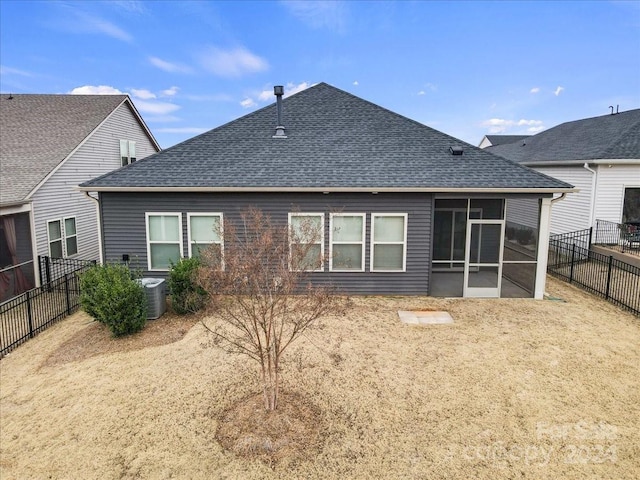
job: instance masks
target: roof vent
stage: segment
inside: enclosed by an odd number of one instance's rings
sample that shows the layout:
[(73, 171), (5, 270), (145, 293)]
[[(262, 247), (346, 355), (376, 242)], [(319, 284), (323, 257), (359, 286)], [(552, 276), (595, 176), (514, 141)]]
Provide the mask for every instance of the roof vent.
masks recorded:
[(458, 156), (463, 155), (463, 148), (458, 146), (451, 146), (449, 149), (451, 154), (455, 156)]
[(288, 138), (285, 134), (285, 128), (282, 121), (282, 97), (284, 93), (284, 89), (283, 86), (274, 86), (274, 95), (276, 96), (277, 112), (277, 125), (275, 129), (275, 135), (272, 136), (272, 138)]

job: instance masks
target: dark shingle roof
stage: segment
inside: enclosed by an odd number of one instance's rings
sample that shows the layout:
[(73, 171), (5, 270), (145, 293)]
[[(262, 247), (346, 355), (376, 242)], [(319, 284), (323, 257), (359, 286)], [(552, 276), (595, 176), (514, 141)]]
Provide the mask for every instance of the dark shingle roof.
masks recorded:
[(19, 202), (26, 199), (27, 195), (57, 166), (118, 106), (126, 99), (127, 95), (88, 95), (2, 94), (0, 98), (0, 204)]
[[(277, 117), (275, 103), (119, 170), (82, 184), (86, 190), (111, 188), (133, 190), (157, 187), (169, 189), (280, 189), (299, 190), (322, 189), (369, 189), (448, 188), (519, 188), (560, 189), (571, 188), (567, 184), (527, 169), (324, 83), (321, 83), (283, 100), (283, 121), (288, 139), (273, 139)], [(449, 150), (453, 145), (465, 148), (463, 156), (452, 156)]]
[(491, 143), (491, 146), (494, 146), (513, 143), (530, 137), (530, 135), (486, 135), (487, 140)]
[(525, 163), (568, 161), (604, 160), (613, 159), (640, 159), (640, 108), (616, 114), (590, 118), (564, 123), (528, 138), (523, 142), (495, 146), (486, 148), (490, 152), (518, 162)]

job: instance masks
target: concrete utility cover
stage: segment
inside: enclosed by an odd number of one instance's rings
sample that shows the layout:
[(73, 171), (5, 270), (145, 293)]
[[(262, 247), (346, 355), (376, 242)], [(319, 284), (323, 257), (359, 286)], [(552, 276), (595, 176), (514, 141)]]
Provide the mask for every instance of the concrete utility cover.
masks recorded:
[(399, 319), (404, 323), (418, 325), (441, 324), (450, 324), (454, 323), (453, 319), (448, 312), (440, 311), (398, 311)]

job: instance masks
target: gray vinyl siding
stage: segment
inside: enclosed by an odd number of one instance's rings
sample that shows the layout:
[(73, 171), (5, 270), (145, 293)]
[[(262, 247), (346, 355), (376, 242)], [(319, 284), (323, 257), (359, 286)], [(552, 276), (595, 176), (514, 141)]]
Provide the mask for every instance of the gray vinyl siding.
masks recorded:
[(76, 185), (121, 167), (119, 143), (121, 139), (135, 140), (137, 158), (141, 159), (157, 151), (155, 147), (132, 112), (126, 104), (122, 104), (90, 136), (33, 195), (33, 204), (37, 255), (48, 255), (47, 222), (70, 217), (76, 217), (78, 252), (73, 258), (99, 260), (99, 246), (96, 202), (87, 198), (85, 194), (75, 190)]
[[(144, 276), (165, 277), (167, 272), (147, 271), (147, 254), (145, 212), (182, 213), (182, 253), (185, 258), (188, 254), (187, 233), (187, 213), (206, 212), (222, 212), (227, 220), (238, 222), (240, 212), (250, 206), (254, 206), (269, 214), (274, 221), (286, 224), (289, 212), (325, 212), (325, 251), (329, 253), (329, 217), (331, 212), (366, 213), (365, 272), (329, 272), (329, 267), (325, 264), (325, 272), (311, 273), (311, 278), (317, 285), (330, 284), (342, 292), (350, 294), (395, 294), (428, 295), (431, 253), (432, 195), (423, 193), (381, 193), (376, 195), (356, 193), (333, 193), (326, 195), (318, 193), (299, 194), (293, 193), (272, 194), (210, 193), (100, 193), (104, 252), (106, 262), (121, 262), (123, 254), (129, 255), (132, 267), (142, 270)], [(408, 213), (407, 230), (406, 272), (370, 272), (370, 249), (371, 213), (387, 213)]]

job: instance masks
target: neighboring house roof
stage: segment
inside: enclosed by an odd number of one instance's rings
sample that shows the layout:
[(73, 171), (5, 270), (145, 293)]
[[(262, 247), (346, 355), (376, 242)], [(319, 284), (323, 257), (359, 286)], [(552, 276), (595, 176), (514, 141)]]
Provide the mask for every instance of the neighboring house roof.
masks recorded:
[(71, 154), (120, 105), (127, 102), (145, 129), (152, 142), (158, 144), (144, 125), (127, 95), (66, 95), (44, 94), (1, 94), (0, 99), (0, 204), (8, 204), (26, 201), (35, 188)]
[(574, 162), (581, 163), (591, 160), (621, 160), (640, 159), (640, 108), (620, 113), (590, 118), (564, 123), (530, 137), (523, 142), (488, 147), (486, 150), (512, 160), (530, 165), (548, 162)]
[[(573, 188), (568, 184), (523, 167), (324, 83), (321, 83), (282, 100), (282, 115), (287, 138), (273, 138), (277, 121), (276, 105), (273, 104), (123, 168), (82, 184), (81, 189), (89, 191), (395, 191), (402, 190), (429, 191), (518, 189), (559, 190)], [(464, 155), (452, 155), (449, 147), (463, 147)]]
[(489, 142), (490, 146), (493, 146), (517, 142), (530, 137), (530, 135), (485, 135), (483, 139), (485, 139)]

